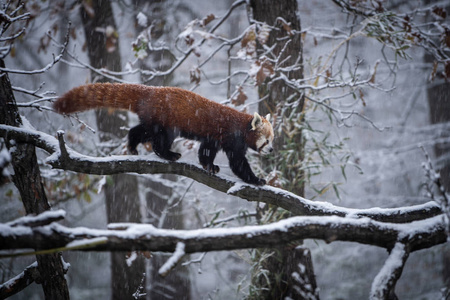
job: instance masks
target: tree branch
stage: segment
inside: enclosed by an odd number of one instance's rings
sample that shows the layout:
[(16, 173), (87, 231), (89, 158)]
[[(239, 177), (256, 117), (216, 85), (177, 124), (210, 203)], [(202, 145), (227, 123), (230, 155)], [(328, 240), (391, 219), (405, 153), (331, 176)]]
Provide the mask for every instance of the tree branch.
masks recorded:
[(385, 263), (378, 274), (373, 281), (370, 296), (370, 300), (379, 300), (390, 299), (389, 297), (393, 294), (396, 283), (402, 274), (403, 268), (409, 255), (408, 245), (402, 242), (397, 242), (394, 247), (391, 251), (389, 256)]
[[(118, 223), (108, 225), (109, 230), (82, 228), (69, 228), (55, 223), (31, 228), (22, 226), (11, 226), (7, 224), (0, 224), (0, 250), (7, 250), (31, 248), (47, 251), (54, 248), (58, 251), (81, 240), (83, 247), (75, 249), (86, 251), (154, 251), (175, 252), (178, 243), (184, 243), (184, 253), (240, 249), (277, 246), (277, 245), (305, 239), (320, 239), (327, 242), (340, 241), (354, 242), (392, 249), (401, 236), (408, 242), (410, 252), (430, 247), (446, 242), (445, 227), (441, 216), (406, 224), (393, 224), (374, 221), (367, 218), (356, 219), (332, 216), (320, 217), (293, 217), (267, 225), (246, 226), (238, 228), (214, 228), (191, 230), (179, 230), (159, 229), (147, 224)], [(101, 239), (101, 243), (84, 244), (83, 241)]]
[(47, 211), (42, 213), (37, 216), (30, 216), (32, 215), (25, 216), (10, 222), (6, 223), (6, 225), (13, 227), (21, 226), (32, 227), (42, 226), (47, 225), (54, 222), (62, 220), (65, 218), (65, 211), (61, 210), (58, 210), (54, 211)]
[(37, 268), (37, 262), (30, 265), (22, 272), (4, 283), (0, 285), (0, 299), (5, 299), (14, 295), (18, 293), (34, 282), (40, 282), (40, 276), (39, 272)]
[[(203, 169), (187, 162), (170, 162), (158, 159), (148, 159), (143, 156), (126, 156), (92, 157), (81, 154), (67, 147), (63, 141), (61, 132), (58, 140), (54, 137), (39, 131), (14, 127), (0, 124), (0, 136), (13, 138), (17, 142), (30, 143), (53, 154), (47, 158), (46, 162), (54, 168), (82, 173), (100, 175), (110, 175), (122, 173), (155, 174), (174, 174), (188, 177), (219, 191), (254, 202), (261, 202), (280, 207), (289, 211), (296, 215), (317, 216), (336, 216), (357, 218), (366, 217), (380, 222), (405, 223), (430, 218), (441, 214), (442, 212), (439, 206), (433, 201), (419, 205), (407, 207), (390, 208), (353, 209), (336, 206), (327, 202), (312, 201), (281, 189), (269, 186), (259, 187), (243, 183), (242, 181), (236, 182), (234, 178), (224, 175), (212, 175)], [(61, 149), (65, 149), (66, 155), (61, 155)]]
[[(37, 74), (41, 74), (46, 72), (50, 69), (61, 60), (66, 50), (68, 43), (69, 43), (70, 27), (71, 24), (69, 23), (64, 43), (62, 44), (60, 52), (56, 57), (53, 54), (53, 60), (50, 62), (44, 67), (40, 69), (27, 71), (18, 69), (20, 70), (11, 69), (3, 67), (0, 67), (0, 72), (19, 74), (32, 75)], [(50, 37), (50, 33), (46, 34)]]

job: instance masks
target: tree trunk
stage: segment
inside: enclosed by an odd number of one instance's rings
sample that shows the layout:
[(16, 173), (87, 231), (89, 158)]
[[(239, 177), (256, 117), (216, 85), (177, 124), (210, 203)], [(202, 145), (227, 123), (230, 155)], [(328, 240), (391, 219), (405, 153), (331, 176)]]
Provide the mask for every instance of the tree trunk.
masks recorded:
[[(275, 249), (267, 249), (262, 251), (275, 253), (264, 261), (262, 267), (269, 271), (270, 287), (269, 289), (265, 280), (260, 280), (255, 283), (263, 289), (268, 287), (268, 291), (262, 296), (267, 299), (291, 297), (293, 299), (319, 299), (310, 252), (306, 249), (286, 246)], [(272, 52), (279, 62), (284, 61), (284, 66), (296, 66), (298, 67), (285, 74), (289, 79), (303, 79), (303, 72), (302, 43), (300, 34), (292, 34), (286, 47), (286, 41), (278, 38), (288, 36), (290, 29), (300, 31), (301, 29), (296, 0), (273, 1), (269, 0), (250, 0), (251, 17), (255, 20), (277, 28), (280, 30), (271, 30), (267, 43), (269, 47), (275, 46)], [(304, 93), (300, 94), (286, 85), (282, 80), (269, 84), (270, 77), (265, 82), (259, 86), (259, 97), (267, 99), (259, 104), (259, 111), (262, 116), (268, 113), (275, 114), (277, 118), (276, 122), (297, 122), (302, 120), (302, 114), (304, 103)], [(275, 165), (279, 159), (278, 153), (287, 144), (291, 145), (300, 155), (298, 160), (303, 161), (303, 151), (301, 131), (291, 134), (286, 134), (287, 130), (283, 130), (282, 136), (278, 136), (274, 145), (273, 161)], [(282, 177), (291, 185), (283, 187), (298, 195), (304, 196), (304, 183), (302, 170), (284, 167)], [(281, 107), (294, 102), (298, 102), (293, 106), (296, 111), (289, 110), (282, 112)], [(291, 120), (287, 117), (296, 112), (300, 120)], [(286, 163), (287, 167), (296, 163)]]
[[(111, 33), (110, 29), (117, 30), (110, 1), (92, 1), (83, 5), (91, 5), (90, 10), (82, 9), (81, 14), (84, 27), (90, 63), (95, 68), (103, 68), (114, 71), (121, 71), (121, 63), (118, 39), (115, 32)], [(112, 183), (105, 186), (106, 211), (108, 223), (121, 222), (141, 223), (140, 207), (137, 178), (131, 175), (121, 174), (112, 176)], [(127, 253), (116, 252), (111, 254), (111, 269), (112, 299), (133, 299), (132, 295), (136, 292), (140, 285), (145, 272), (145, 263), (144, 258), (140, 256), (128, 267), (126, 260)], [(105, 110), (96, 111), (97, 123), (101, 142), (108, 142), (113, 138), (123, 138), (127, 132), (120, 128), (128, 127), (128, 118), (126, 112), (109, 112)], [(105, 82), (109, 80), (93, 72), (92, 80), (96, 82)], [(106, 153), (109, 149), (103, 149)]]
[[(444, 79), (439, 77), (428, 83), (427, 92), (431, 124), (450, 123), (450, 86), (448, 78)], [(450, 148), (449, 143), (442, 142), (444, 143), (436, 143), (434, 149), (441, 182), (447, 193), (450, 193), (450, 156), (449, 158)], [(444, 286), (450, 287), (450, 246), (446, 245), (442, 251), (443, 267), (443, 276)], [(434, 57), (430, 54), (426, 53), (424, 58), (425, 62), (431, 65), (434, 63)], [(450, 132), (441, 129), (439, 139), (446, 139), (450, 138)], [(450, 4), (445, 7), (446, 13), (450, 12)], [(431, 4), (433, 1), (426, 1), (427, 4)]]
[[(283, 61), (283, 67), (296, 65), (298, 67), (289, 72), (284, 72), (285, 76), (290, 79), (303, 79), (303, 54), (301, 37), (300, 33), (290, 36), (287, 47), (285, 47), (286, 41), (279, 41), (278, 38), (288, 36), (287, 27), (297, 31), (301, 30), (300, 20), (297, 14), (298, 9), (296, 0), (271, 1), (272, 0), (251, 0), (250, 2), (252, 15), (253, 19), (278, 28), (280, 30), (271, 30), (267, 44), (270, 47), (276, 45), (273, 49), (272, 53), (277, 57), (279, 62)], [(282, 81), (272, 82), (268, 85), (270, 78), (267, 78), (265, 82), (259, 86), (259, 98), (265, 97), (265, 101), (260, 102), (258, 109), (261, 115), (272, 114), (276, 115), (275, 125), (283, 122), (302, 121), (300, 120), (290, 120), (289, 117), (292, 113), (296, 113), (301, 116), (304, 104), (304, 93), (300, 94), (288, 86)], [(296, 167), (297, 161), (287, 165), (283, 175), (287, 182), (291, 183), (291, 185), (283, 187), (298, 195), (304, 196), (304, 179), (303, 172)], [(299, 161), (303, 160), (302, 138), (300, 130), (292, 135), (286, 134), (287, 130), (282, 130), (280, 136), (276, 136), (274, 144), (274, 165), (278, 160), (278, 153), (286, 144), (295, 145), (296, 149), (300, 154)], [(291, 104), (297, 102), (293, 109), (285, 109), (287, 104)], [(287, 22), (287, 26), (280, 21), (279, 16)], [(260, 46), (258, 51), (264, 51)], [(284, 107), (284, 112), (280, 109)], [(293, 164), (293, 168), (288, 166)]]
[[(51, 209), (47, 200), (41, 177), (34, 146), (24, 143), (12, 144), (13, 141), (6, 139), (6, 144), (12, 155), (12, 163), (14, 170), (13, 182), (18, 189), (27, 214), (38, 214)], [(41, 282), (46, 299), (69, 299), (69, 290), (64, 275), (64, 269), (61, 254), (40, 255), (36, 255), (40, 276)], [(0, 119), (4, 124), (14, 126), (21, 126), (22, 122), (19, 113), (15, 104), (16, 102), (14, 97), (9, 79), (8, 74), (2, 74), (0, 81)], [(0, 66), (4, 68), (4, 61), (0, 59)], [(10, 150), (14, 146), (14, 151)]]
[[(175, 194), (171, 185), (148, 179), (141, 181), (147, 191), (145, 198), (149, 214), (147, 218), (150, 224), (160, 228), (175, 229), (184, 229), (184, 224), (182, 212), (184, 203), (180, 203), (174, 207), (167, 209), (172, 204), (176, 203), (180, 200), (172, 196)], [(170, 273), (164, 278), (159, 275), (158, 270), (170, 257), (171, 253), (153, 253), (152, 258), (149, 262), (149, 272), (147, 280), (148, 286), (148, 295), (147, 299), (182, 299), (187, 300), (191, 297), (189, 274), (187, 268), (180, 267)], [(152, 26), (151, 34), (152, 39), (156, 41), (167, 34), (166, 29), (167, 9), (169, 4), (167, 0), (154, 0), (148, 1), (136, 0), (134, 4), (136, 12), (143, 12), (148, 18), (148, 26)], [(148, 57), (140, 61), (142, 69), (147, 69), (164, 71), (170, 68), (174, 58), (172, 54), (166, 50), (150, 51)], [(155, 86), (169, 86), (173, 76), (164, 76), (153, 79), (149, 84)], [(167, 182), (175, 182), (179, 179), (177, 175), (162, 175), (161, 177)]]
[[(436, 82), (430, 82), (428, 85), (427, 92), (431, 124), (450, 123), (450, 85), (447, 80), (439, 79), (435, 79)], [(449, 143), (444, 142), (434, 144), (434, 150), (437, 162), (436, 166), (439, 172), (441, 182), (447, 193), (450, 193), (450, 157), (449, 159), (450, 148)], [(450, 247), (448, 244), (442, 249), (443, 271), (443, 276), (444, 286), (450, 287)], [(446, 139), (450, 138), (450, 131), (440, 130), (440, 134), (439, 139)], [(425, 58), (426, 62), (431, 63), (433, 62), (432, 57), (426, 55)], [(446, 10), (449, 11), (450, 7)]]

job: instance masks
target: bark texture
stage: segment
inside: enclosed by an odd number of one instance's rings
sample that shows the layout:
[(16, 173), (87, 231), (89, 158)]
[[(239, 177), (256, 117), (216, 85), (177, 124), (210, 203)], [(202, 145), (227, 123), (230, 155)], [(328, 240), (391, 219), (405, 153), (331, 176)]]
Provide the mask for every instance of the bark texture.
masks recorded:
[[(283, 75), (291, 79), (303, 79), (301, 35), (297, 34), (291, 35), (288, 30), (300, 31), (301, 29), (296, 0), (275, 1), (265, 0), (250, 0), (251, 17), (255, 20), (277, 28), (279, 30), (271, 30), (267, 44), (270, 47), (274, 46), (271, 57), (276, 57), (278, 62), (284, 61), (283, 67), (288, 66), (298, 66)], [(268, 290), (261, 296), (267, 299), (293, 297), (293, 299), (319, 299), (312, 263), (309, 251), (294, 251), (287, 246), (276, 248), (274, 254), (263, 263), (263, 267), (268, 270), (272, 287), (267, 289), (266, 282), (260, 280), (255, 284), (260, 285), (261, 290)], [(280, 108), (289, 103), (298, 102), (295, 106), (296, 113), (301, 113), (304, 105), (304, 95), (293, 90), (282, 81), (270, 82), (268, 78), (259, 88), (259, 97), (267, 99), (259, 104), (259, 110), (262, 115), (269, 113), (276, 114), (279, 119), (289, 116), (294, 112), (290, 109), (282, 115)], [(295, 182), (286, 188), (300, 196), (304, 196), (304, 184), (302, 170), (290, 170), (288, 166), (282, 173), (287, 182)], [(285, 135), (283, 130), (282, 136), (277, 137), (276, 143), (274, 143), (275, 157), (285, 144), (289, 143), (298, 147), (296, 151), (303, 152), (301, 131), (292, 136)], [(306, 271), (301, 274), (304, 280), (301, 288), (295, 278), (294, 273), (290, 264), (297, 265), (303, 262), (309, 262), (303, 265)], [(299, 289), (306, 289), (307, 281), (312, 293), (300, 293)], [(281, 37), (291, 36), (288, 42), (282, 42)], [(304, 159), (302, 154), (300, 160)]]
[[(19, 191), (23, 203), (27, 214), (39, 214), (50, 209), (42, 182), (34, 146), (26, 143), (19, 143), (6, 137), (5, 140), (12, 157), (12, 163), (14, 170), (13, 181)], [(36, 255), (38, 264), (37, 268), (39, 272), (41, 282), (46, 299), (69, 299), (69, 293), (67, 283), (64, 274), (63, 262), (60, 254), (56, 253), (47, 255)], [(0, 81), (0, 119), (3, 124), (14, 126), (21, 126), (22, 122), (15, 101), (8, 75), (6, 74), (1, 74)], [(0, 59), (0, 67), (5, 67), (4, 61)]]
[[(103, 68), (113, 71), (121, 71), (121, 63), (118, 37), (110, 1), (93, 1), (84, 3), (90, 6), (89, 10), (82, 9), (81, 14), (84, 27), (90, 65), (97, 69)], [(108, 223), (117, 222), (141, 222), (140, 207), (138, 192), (138, 184), (135, 176), (124, 174), (117, 174), (112, 176), (111, 184), (106, 185), (104, 189), (105, 194), (107, 219)], [(141, 282), (145, 269), (144, 258), (139, 256), (129, 267), (126, 261), (127, 252), (111, 253), (112, 270), (111, 271), (112, 299), (132, 299)], [(124, 137), (127, 132), (120, 128), (128, 128), (127, 114), (123, 112), (110, 112), (106, 110), (96, 111), (97, 127), (100, 134), (100, 142), (107, 142), (114, 138), (118, 139)], [(91, 74), (93, 82), (107, 82), (107, 79), (93, 72)], [(104, 153), (108, 153), (111, 149), (103, 148)]]

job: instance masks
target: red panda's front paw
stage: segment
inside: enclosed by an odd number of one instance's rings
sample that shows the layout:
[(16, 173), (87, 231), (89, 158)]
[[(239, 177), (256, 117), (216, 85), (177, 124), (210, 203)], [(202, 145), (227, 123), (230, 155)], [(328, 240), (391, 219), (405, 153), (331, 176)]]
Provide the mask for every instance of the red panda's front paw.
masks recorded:
[(133, 148), (127, 147), (129, 154), (134, 155), (138, 155), (138, 152), (136, 148)]
[(259, 186), (267, 185), (266, 184), (266, 180), (261, 178), (258, 178), (258, 180), (255, 184)]
[(212, 165), (214, 164), (210, 165), (203, 165), (203, 167), (207, 172), (211, 174), (215, 174), (219, 172), (220, 171), (220, 167), (216, 165)]
[(168, 155), (167, 159), (171, 161), (177, 161), (181, 156), (181, 154), (179, 153), (169, 151), (169, 155)]

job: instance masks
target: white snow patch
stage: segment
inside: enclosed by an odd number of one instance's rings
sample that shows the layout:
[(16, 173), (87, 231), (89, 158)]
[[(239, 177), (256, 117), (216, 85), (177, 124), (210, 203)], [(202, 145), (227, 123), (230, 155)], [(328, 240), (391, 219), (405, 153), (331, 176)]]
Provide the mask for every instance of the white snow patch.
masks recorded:
[(107, 242), (109, 238), (105, 237), (96, 237), (98, 238), (85, 239), (77, 240), (70, 242), (67, 245), (66, 243), (66, 248), (68, 248), (72, 250), (82, 248), (87, 248), (93, 245), (98, 244), (102, 244)]
[(405, 245), (402, 243), (396, 243), (385, 263), (380, 271), (375, 278), (372, 285), (371, 290), (371, 295), (370, 299), (382, 299), (382, 293), (386, 288), (388, 283), (394, 275), (395, 271), (402, 267), (403, 263), (403, 258), (405, 254)]
[(103, 188), (103, 187), (106, 183), (106, 176), (103, 176), (99, 182), (98, 183), (97, 194), (100, 194)]
[(147, 57), (148, 55), (147, 51), (145, 49), (141, 49), (136, 53), (136, 57), (141, 60)]
[(143, 27), (147, 27), (148, 25), (148, 19), (146, 15), (144, 13), (140, 12), (139, 12), (136, 17), (138, 24)]
[(62, 255), (60, 256), (63, 267), (63, 268), (65, 271), (66, 272), (68, 271), (71, 266), (71, 264), (65, 261)]
[(12, 227), (6, 224), (0, 224), (0, 228), (1, 236), (5, 237), (12, 236), (28, 235), (32, 234), (32, 230), (30, 227), (22, 226), (18, 226)]
[(132, 251), (130, 255), (126, 258), (126, 262), (128, 267), (131, 267), (132, 263), (135, 261), (138, 256), (136, 251)]
[(242, 182), (236, 182), (234, 185), (227, 190), (227, 194), (231, 194), (232, 195), (236, 193), (242, 189), (246, 186), (246, 184)]
[(178, 242), (176, 246), (175, 252), (173, 254), (165, 263), (159, 270), (158, 273), (162, 276), (166, 275), (170, 270), (174, 268), (174, 267), (180, 260), (185, 254), (185, 244), (181, 242)]
[(58, 210), (50, 211), (46, 211), (36, 216), (31, 215), (22, 217), (12, 221), (5, 224), (9, 226), (14, 226), (18, 224), (24, 224), (42, 221), (51, 218), (55, 219), (60, 217), (65, 218), (66, 214), (65, 210), (60, 209)]
[(6, 148), (5, 148), (0, 151), (0, 168), (1, 166), (3, 168), (2, 172), (2, 176), (7, 177), (10, 175), (10, 174), (6, 167), (9, 163), (11, 160), (11, 156), (9, 152)]
[(20, 128), (32, 130), (36, 130), (35, 128), (29, 121), (25, 116), (21, 115), (22, 124)]

